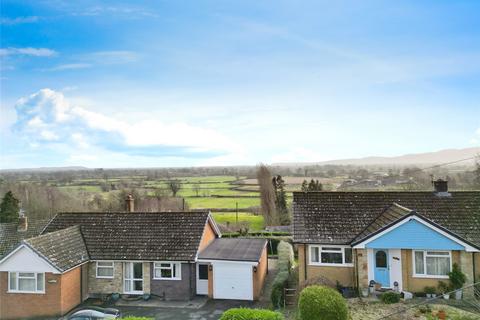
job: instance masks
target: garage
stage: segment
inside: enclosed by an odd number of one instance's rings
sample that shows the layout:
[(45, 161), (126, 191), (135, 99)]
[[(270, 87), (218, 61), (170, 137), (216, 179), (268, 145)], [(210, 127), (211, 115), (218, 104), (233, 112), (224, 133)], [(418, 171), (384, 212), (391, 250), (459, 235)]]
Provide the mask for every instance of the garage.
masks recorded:
[(199, 264), (208, 264), (209, 268), (208, 281), (208, 296), (214, 299), (253, 300), (257, 300), (261, 293), (268, 267), (267, 253), (266, 249), (267, 241), (264, 239), (244, 239), (220, 238), (214, 240), (211, 244), (200, 253), (198, 259)]
[(252, 273), (253, 266), (250, 264), (231, 262), (215, 262), (213, 265), (213, 276), (214, 282), (213, 295), (214, 299), (225, 299), (248, 300), (253, 300), (253, 271)]

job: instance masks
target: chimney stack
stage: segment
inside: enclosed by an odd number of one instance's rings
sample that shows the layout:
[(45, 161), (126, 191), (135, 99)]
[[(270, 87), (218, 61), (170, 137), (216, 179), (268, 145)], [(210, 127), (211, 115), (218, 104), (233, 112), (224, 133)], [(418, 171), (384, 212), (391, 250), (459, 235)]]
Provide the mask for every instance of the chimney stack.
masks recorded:
[(134, 199), (132, 195), (133, 194), (128, 194), (126, 198), (126, 211), (129, 212), (134, 212)]
[(437, 196), (448, 196), (452, 195), (448, 192), (448, 181), (442, 179), (438, 179), (433, 181), (432, 182), (434, 189), (434, 191)]
[(28, 220), (26, 216), (22, 215), (19, 218), (17, 229), (17, 231), (23, 232), (21, 231), (27, 231), (28, 227)]

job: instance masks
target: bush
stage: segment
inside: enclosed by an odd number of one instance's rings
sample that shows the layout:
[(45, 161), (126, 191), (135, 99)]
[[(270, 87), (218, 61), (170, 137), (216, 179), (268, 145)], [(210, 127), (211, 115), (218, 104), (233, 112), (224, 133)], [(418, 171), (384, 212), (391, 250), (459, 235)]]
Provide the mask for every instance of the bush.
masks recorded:
[(452, 270), (448, 275), (453, 288), (458, 289), (462, 288), (466, 281), (466, 276), (460, 269), (458, 265), (459, 264), (454, 263), (453, 266)]
[(221, 316), (220, 320), (284, 320), (283, 315), (277, 312), (269, 310), (263, 309), (234, 308), (226, 311)]
[(276, 276), (273, 283), (272, 287), (271, 296), (271, 301), (274, 308), (279, 308), (283, 307), (284, 303), (283, 304), (284, 298), (284, 288), (286, 288), (288, 283), (289, 274), (288, 271), (280, 271)]
[(300, 319), (303, 320), (347, 320), (349, 316), (348, 313), (348, 309), (346, 301), (335, 289), (323, 286), (311, 286), (304, 289), (300, 294), (299, 302), (298, 306)]
[(279, 271), (289, 271), (290, 269), (293, 265), (294, 261), (294, 253), (292, 245), (287, 242), (283, 241), (280, 241), (277, 247), (278, 255), (278, 262), (277, 267)]
[(398, 303), (400, 300), (400, 294), (395, 292), (390, 291), (382, 294), (380, 298), (383, 303), (388, 304)]
[(424, 292), (427, 294), (434, 294), (436, 293), (435, 288), (436, 287), (431, 286), (427, 286), (425, 287), (424, 288)]

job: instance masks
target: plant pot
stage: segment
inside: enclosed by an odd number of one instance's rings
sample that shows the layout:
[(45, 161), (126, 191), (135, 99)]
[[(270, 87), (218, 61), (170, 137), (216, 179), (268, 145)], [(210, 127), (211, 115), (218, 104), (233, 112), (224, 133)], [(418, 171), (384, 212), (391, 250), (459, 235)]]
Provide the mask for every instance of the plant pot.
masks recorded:
[(111, 296), (112, 300), (115, 301), (119, 300), (120, 298), (120, 294), (118, 293), (113, 293)]
[(455, 299), (457, 300), (461, 300), (462, 298), (462, 293), (464, 293), (460, 290), (458, 291), (456, 291), (455, 294)]
[(432, 298), (432, 294), (427, 293), (426, 296), (428, 299)]
[(432, 299), (433, 298), (436, 298), (438, 296), (435, 294), (431, 294)]
[(450, 296), (450, 294), (443, 294), (443, 299), (448, 300), (449, 300)]
[(369, 291), (369, 289), (367, 288), (363, 288), (362, 291), (362, 297), (368, 297)]
[(142, 299), (143, 297), (144, 302), (145, 301), (149, 300), (151, 296), (149, 295), (151, 294), (143, 294)]
[(437, 317), (441, 320), (445, 320), (446, 318), (446, 312), (444, 310), (440, 310), (439, 312), (438, 310)]
[(370, 286), (369, 289), (368, 289), (371, 294), (372, 294), (376, 291), (375, 290), (374, 286)]

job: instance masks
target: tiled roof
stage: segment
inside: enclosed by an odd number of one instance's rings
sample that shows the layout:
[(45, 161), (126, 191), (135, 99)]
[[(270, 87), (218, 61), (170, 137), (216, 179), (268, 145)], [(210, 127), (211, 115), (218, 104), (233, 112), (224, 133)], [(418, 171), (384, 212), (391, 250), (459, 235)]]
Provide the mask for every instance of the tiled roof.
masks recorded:
[(18, 223), (0, 223), (0, 258), (13, 249), (24, 239), (30, 238), (39, 235), (42, 231), (45, 226), (49, 221), (49, 219), (41, 219), (35, 220), (30, 218), (27, 225), (27, 230), (23, 231), (17, 231)]
[(354, 242), (358, 241), (384, 228), (385, 227), (395, 223), (399, 220), (414, 212), (409, 209), (399, 205), (397, 203), (393, 203), (371, 222), (354, 240)]
[[(322, 243), (349, 244), (361, 234), (389, 207), (394, 203), (417, 212), (421, 216), (439, 225), (480, 248), (480, 191), (460, 191), (458, 192), (450, 192), (450, 196), (439, 196), (432, 192), (294, 192), (293, 208), (294, 214), (293, 224), (294, 242), (301, 243)], [(373, 223), (372, 229), (376, 228)]]
[(88, 261), (89, 257), (79, 226), (73, 226), (68, 228), (49, 233), (32, 238), (24, 240), (26, 244), (49, 261), (54, 266), (58, 269), (63, 272), (84, 262)]
[(254, 262), (258, 262), (267, 243), (267, 239), (256, 239), (234, 238), (220, 238), (214, 240), (209, 246), (199, 253), (199, 259), (212, 260), (248, 261)]
[(58, 214), (47, 226), (43, 233), (47, 233), (76, 225), (80, 226), (91, 260), (158, 260), (191, 261), (195, 259), (205, 225), (210, 212), (204, 212), (127, 213), (66, 213)]

